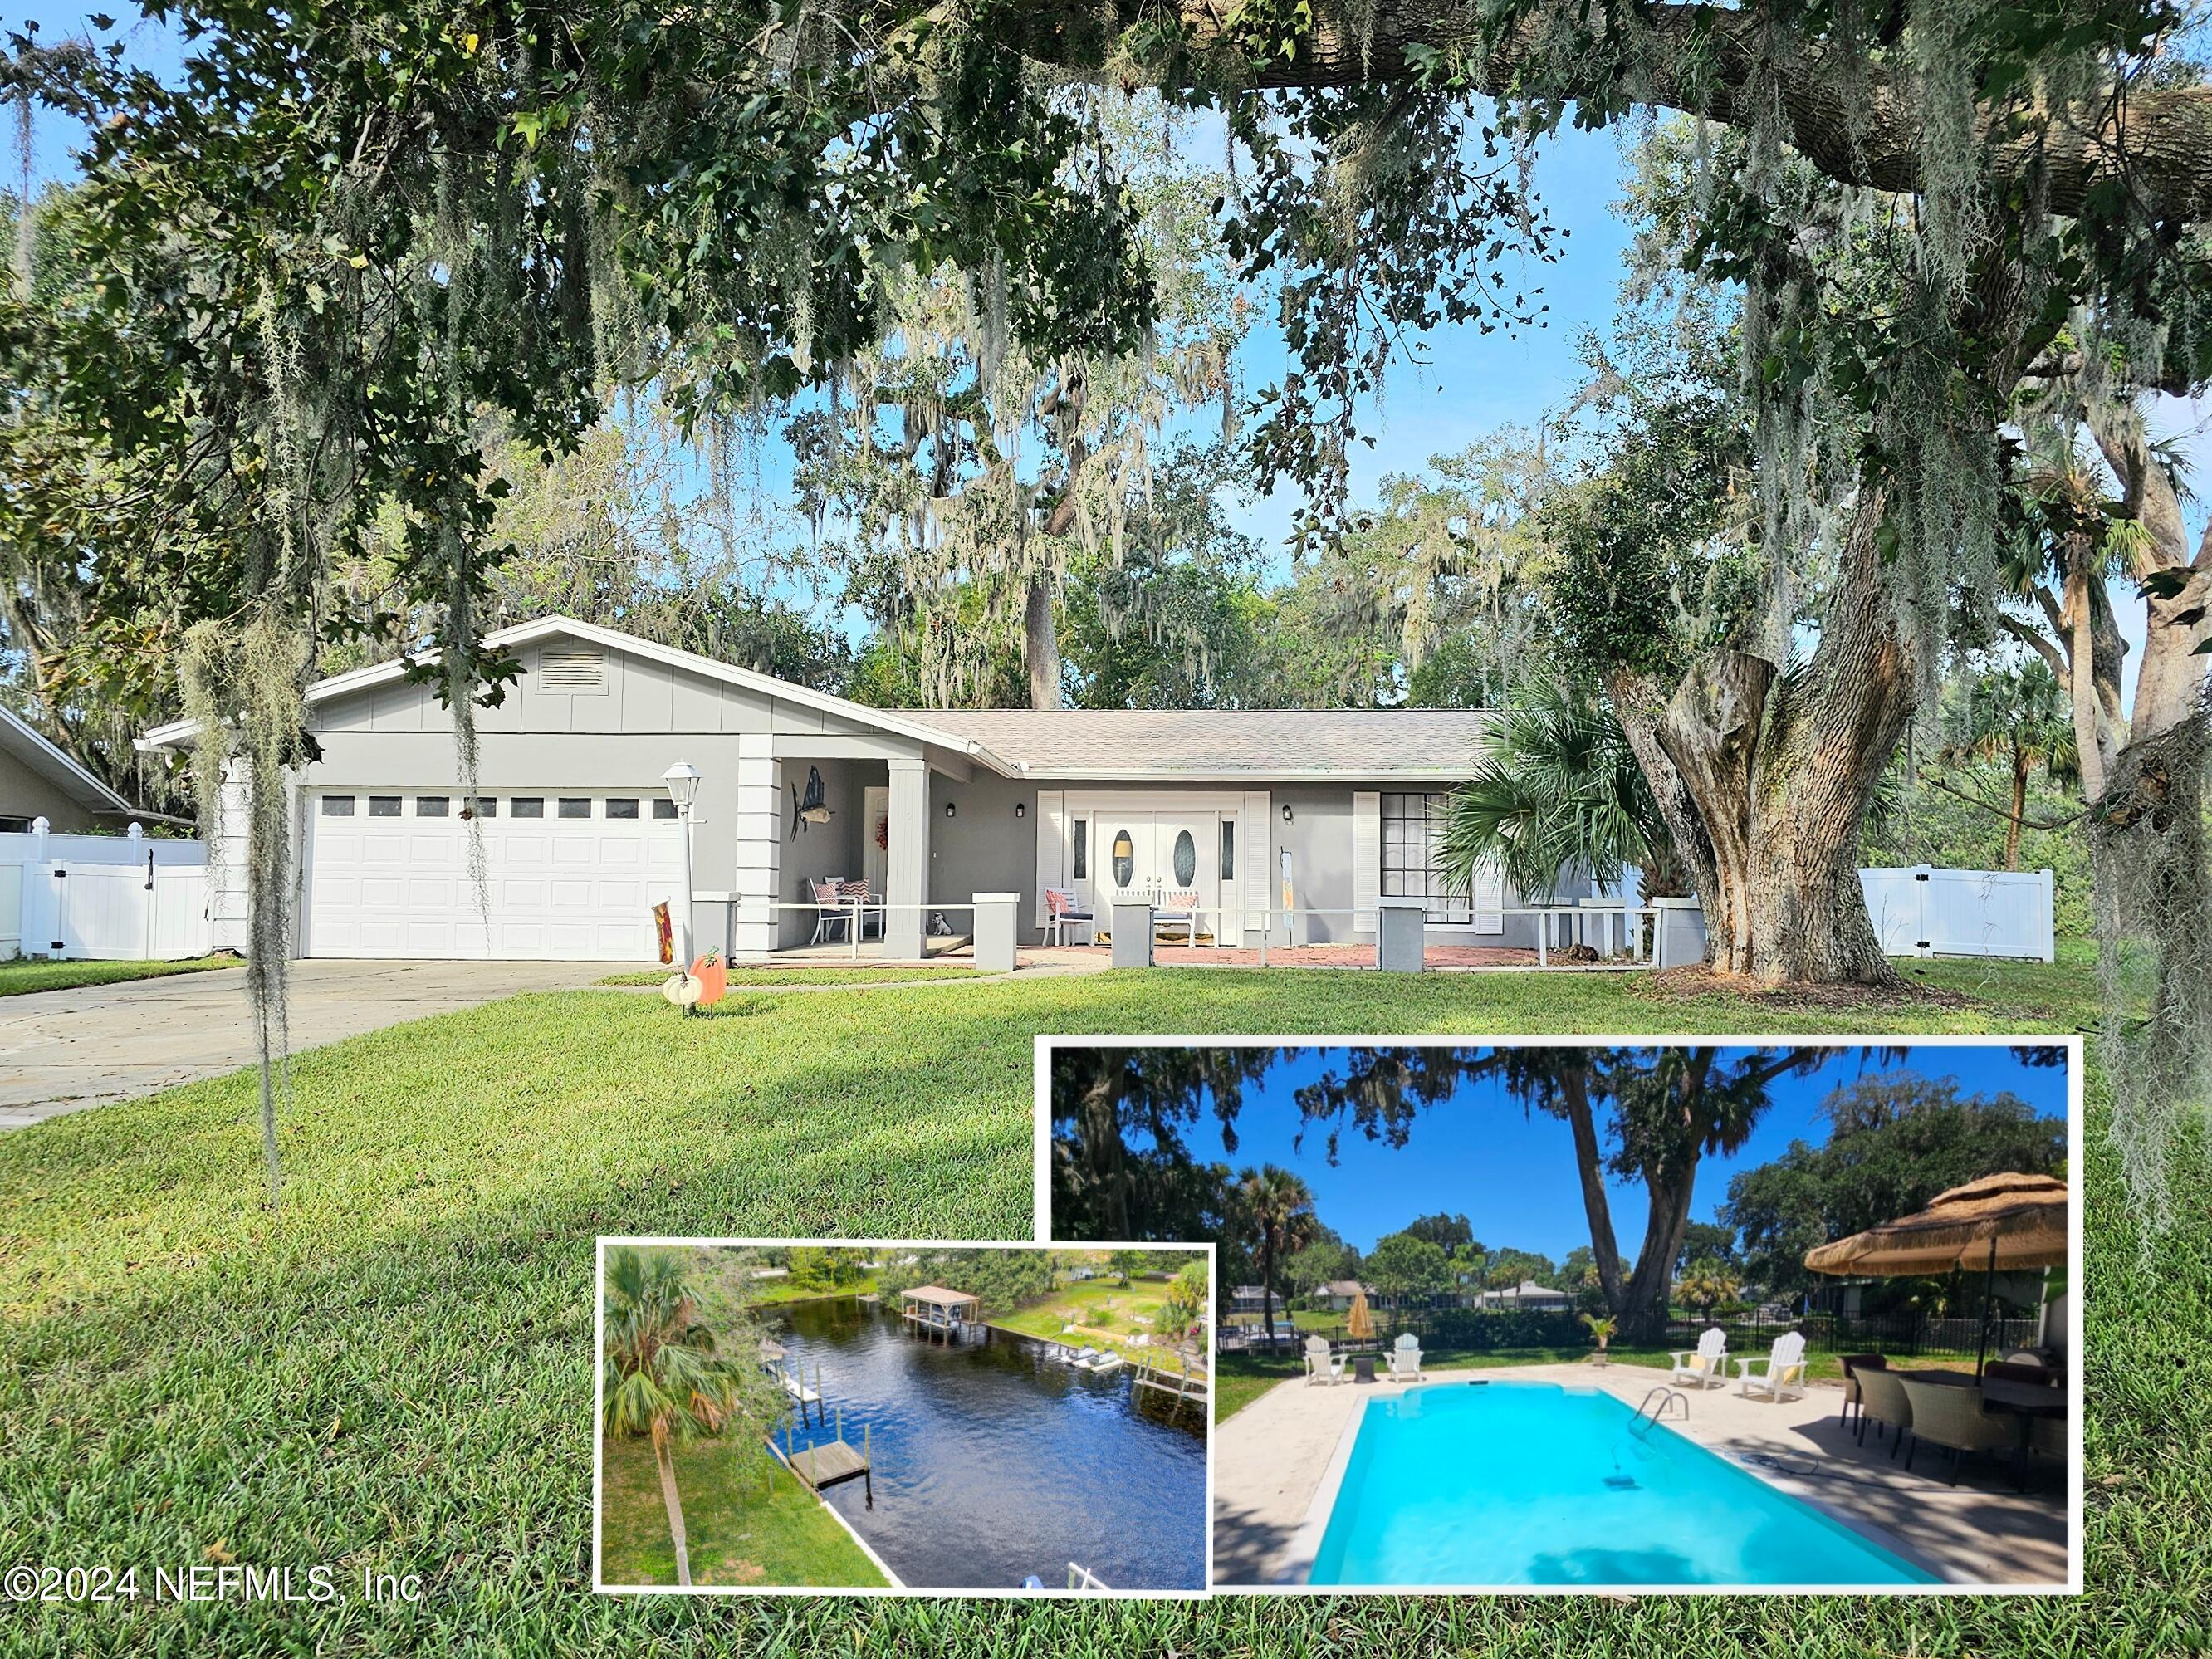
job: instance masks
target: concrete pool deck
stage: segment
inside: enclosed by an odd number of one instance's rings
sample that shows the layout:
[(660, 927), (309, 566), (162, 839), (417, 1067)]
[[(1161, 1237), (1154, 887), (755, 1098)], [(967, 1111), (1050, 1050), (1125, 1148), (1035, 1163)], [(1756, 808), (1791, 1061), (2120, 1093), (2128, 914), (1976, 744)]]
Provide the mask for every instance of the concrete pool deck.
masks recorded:
[[(1864, 1447), (1839, 1422), (1840, 1388), (1815, 1382), (1804, 1398), (1776, 1404), (1723, 1389), (1688, 1392), (1690, 1419), (1668, 1417), (1667, 1427), (1747, 1467), (1760, 1478), (1954, 1584), (2063, 1586), (2067, 1581), (2067, 1500), (2044, 1470), (2026, 1495), (2013, 1492), (2003, 1459), (1971, 1459), (1955, 1488), (1947, 1485), (1948, 1455), (1931, 1448), (1910, 1474), (1869, 1429)], [(1304, 1583), (1350, 1442), (1354, 1416), (1367, 1399), (1404, 1392), (1397, 1383), (1316, 1385), (1295, 1379), (1273, 1389), (1215, 1428), (1214, 1576), (1217, 1586), (1272, 1587)], [(1482, 1378), (1601, 1389), (1634, 1407), (1668, 1376), (1646, 1366), (1567, 1364), (1431, 1371), (1427, 1387)], [(1748, 1460), (1778, 1457), (1792, 1474)]]

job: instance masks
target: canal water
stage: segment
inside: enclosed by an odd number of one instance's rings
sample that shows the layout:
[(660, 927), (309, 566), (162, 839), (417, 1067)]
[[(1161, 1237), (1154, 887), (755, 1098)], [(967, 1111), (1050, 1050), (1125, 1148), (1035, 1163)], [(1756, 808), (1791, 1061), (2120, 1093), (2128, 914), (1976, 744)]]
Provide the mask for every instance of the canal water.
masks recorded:
[(1033, 1573), (1050, 1589), (1066, 1589), (1068, 1563), (1083, 1565), (1114, 1589), (1199, 1589), (1204, 1588), (1206, 1457), (1203, 1408), (1185, 1405), (1175, 1419), (1155, 1405), (1134, 1406), (1128, 1370), (1097, 1377), (1049, 1358), (1046, 1345), (1000, 1330), (972, 1346), (907, 1335), (898, 1313), (845, 1298), (790, 1304), (770, 1328), (811, 1383), (818, 1364), (830, 1422), (818, 1431), (793, 1427), (796, 1444), (833, 1437), (841, 1405), (846, 1439), (858, 1447), (869, 1429), (874, 1462), (872, 1509), (857, 1480), (823, 1494), (910, 1588), (1017, 1589)]

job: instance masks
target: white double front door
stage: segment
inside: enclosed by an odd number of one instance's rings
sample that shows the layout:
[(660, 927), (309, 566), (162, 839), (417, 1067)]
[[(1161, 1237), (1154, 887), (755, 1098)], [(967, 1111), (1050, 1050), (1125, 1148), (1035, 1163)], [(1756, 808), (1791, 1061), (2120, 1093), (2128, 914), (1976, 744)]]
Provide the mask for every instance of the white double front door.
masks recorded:
[(1079, 906), (1103, 916), (1118, 902), (1146, 902), (1164, 911), (1179, 911), (1194, 903), (1200, 933), (1228, 945), (1240, 942), (1245, 930), (1243, 912), (1262, 902), (1267, 850), (1265, 843), (1266, 795), (1190, 796), (1132, 791), (1045, 794), (1040, 798), (1040, 885), (1073, 890)]

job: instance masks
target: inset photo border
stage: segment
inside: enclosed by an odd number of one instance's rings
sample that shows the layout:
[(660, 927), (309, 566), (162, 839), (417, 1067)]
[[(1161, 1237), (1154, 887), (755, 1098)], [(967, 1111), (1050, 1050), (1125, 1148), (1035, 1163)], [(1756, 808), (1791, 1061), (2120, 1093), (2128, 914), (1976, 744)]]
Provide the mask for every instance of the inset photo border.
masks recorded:
[(1220, 1591), (2079, 1595), (2083, 1565), (2081, 1042), (2078, 1036), (1593, 1036), (1510, 1038), (1299, 1035), (1039, 1036), (1036, 1047), (1036, 1179), (1040, 1227), (1056, 1237), (1201, 1238), (1218, 1248), (1213, 1582)]
[(606, 1594), (944, 1595), (1021, 1597), (1203, 1597), (1212, 1587), (1212, 1245), (603, 1236), (596, 1250), (592, 1588)]

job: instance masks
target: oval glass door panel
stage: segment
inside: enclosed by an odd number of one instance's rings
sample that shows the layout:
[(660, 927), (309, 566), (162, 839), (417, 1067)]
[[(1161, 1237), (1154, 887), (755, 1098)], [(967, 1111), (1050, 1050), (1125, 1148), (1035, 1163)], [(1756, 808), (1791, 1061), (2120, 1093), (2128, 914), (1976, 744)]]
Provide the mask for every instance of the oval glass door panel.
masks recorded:
[(1172, 852), (1173, 869), (1178, 887), (1188, 888), (1194, 883), (1196, 873), (1196, 856), (1194, 839), (1188, 829), (1178, 833)]
[(1125, 829), (1117, 832), (1111, 846), (1111, 866), (1115, 885), (1126, 889), (1132, 884), (1134, 872), (1134, 852), (1133, 837), (1128, 830)]

